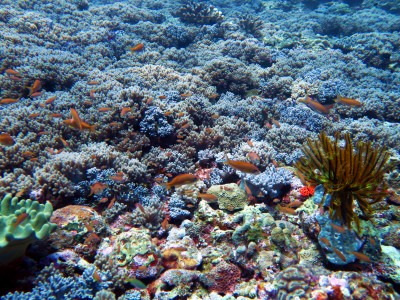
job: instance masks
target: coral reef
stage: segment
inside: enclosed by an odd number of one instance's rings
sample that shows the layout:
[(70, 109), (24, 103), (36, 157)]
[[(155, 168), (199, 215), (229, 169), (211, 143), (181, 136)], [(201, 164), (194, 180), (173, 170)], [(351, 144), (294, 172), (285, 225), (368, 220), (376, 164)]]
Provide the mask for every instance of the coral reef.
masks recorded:
[[(400, 170), (400, 30), (398, 1), (354, 0), (332, 1), (300, 0), (190, 1), (112, 0), (28, 1), (1, 0), (0, 8), (0, 199), (19, 199), (31, 208), (28, 214), (21, 205), (15, 212), (2, 205), (0, 237), (8, 244), (0, 249), (0, 254), (15, 236), (23, 236), (18, 259), (1, 266), (0, 298), (9, 299), (271, 299), (279, 298), (332, 299), (398, 299), (400, 290), (399, 238)], [(191, 180), (175, 184), (180, 175)]]

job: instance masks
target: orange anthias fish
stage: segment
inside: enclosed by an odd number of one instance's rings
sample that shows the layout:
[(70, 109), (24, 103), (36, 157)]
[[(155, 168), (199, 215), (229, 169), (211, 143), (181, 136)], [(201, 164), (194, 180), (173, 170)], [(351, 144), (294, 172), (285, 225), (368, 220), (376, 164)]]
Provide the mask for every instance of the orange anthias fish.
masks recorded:
[(41, 81), (37, 79), (36, 79), (31, 87), (28, 87), (29, 91), (29, 96), (30, 96), (36, 92), (38, 92), (42, 87)]
[(355, 257), (361, 261), (368, 262), (372, 262), (370, 258), (366, 255), (362, 253), (358, 252), (353, 251), (349, 252), (355, 256)]
[(106, 188), (109, 187), (105, 184), (100, 182), (98, 182), (94, 183), (91, 187), (91, 191), (89, 195), (90, 196), (94, 194), (97, 194), (101, 192)]
[(144, 44), (142, 43), (138, 43), (140, 44), (137, 44), (133, 47), (128, 48), (131, 49), (129, 50), (133, 52), (142, 51), (144, 48)]
[(123, 182), (127, 180), (124, 177), (125, 174), (122, 172), (118, 172), (114, 175), (108, 177), (113, 180), (119, 182)]
[(11, 146), (15, 144), (15, 142), (11, 136), (7, 133), (3, 133), (1, 134), (0, 135), (0, 144), (7, 146)]
[(190, 184), (198, 180), (198, 179), (195, 175), (189, 174), (180, 174), (182, 175), (178, 175), (171, 180), (170, 182), (166, 183), (166, 187), (168, 191), (173, 186), (177, 187), (180, 186), (187, 184)]
[(133, 110), (129, 107), (125, 107), (121, 109), (120, 115), (123, 116), (129, 112), (130, 112)]
[(64, 123), (65, 123), (71, 127), (77, 129), (82, 130), (82, 122), (77, 112), (74, 108), (71, 108), (70, 110), (72, 118), (64, 121)]
[(363, 104), (358, 100), (351, 98), (343, 97), (338, 95), (334, 100), (337, 103), (339, 103), (351, 106), (361, 107)]
[(2, 105), (15, 103), (19, 101), (19, 97), (18, 99), (12, 98), (4, 98), (0, 100), (0, 104)]
[(15, 228), (25, 220), (29, 215), (28, 213), (23, 213), (19, 215), (16, 219), (15, 223), (13, 225), (14, 229)]
[(107, 112), (112, 110), (112, 108), (108, 107), (102, 107), (97, 110), (100, 112)]
[(8, 69), (4, 72), (9, 76), (13, 76), (22, 77), (22, 76), (19, 72), (12, 69)]
[(260, 170), (253, 164), (245, 161), (231, 160), (225, 155), (226, 159), (226, 160), (224, 163), (235, 169), (245, 173), (258, 174), (260, 173)]
[(72, 128), (74, 128), (80, 130), (87, 130), (94, 131), (96, 126), (97, 125), (90, 125), (87, 123), (81, 120), (77, 112), (74, 108), (71, 108), (70, 110), (72, 117), (71, 119), (64, 120), (63, 122)]
[(57, 98), (57, 96), (54, 96), (49, 98), (45, 101), (46, 106), (48, 104), (52, 104)]
[(300, 102), (304, 103), (309, 107), (314, 110), (323, 114), (329, 114), (331, 109), (333, 108), (333, 105), (324, 105), (315, 100), (314, 100), (308, 96), (307, 96), (303, 99), (299, 99), (298, 102)]
[(198, 197), (209, 202), (214, 202), (218, 200), (218, 197), (216, 195), (212, 194), (208, 194), (198, 193), (197, 196)]

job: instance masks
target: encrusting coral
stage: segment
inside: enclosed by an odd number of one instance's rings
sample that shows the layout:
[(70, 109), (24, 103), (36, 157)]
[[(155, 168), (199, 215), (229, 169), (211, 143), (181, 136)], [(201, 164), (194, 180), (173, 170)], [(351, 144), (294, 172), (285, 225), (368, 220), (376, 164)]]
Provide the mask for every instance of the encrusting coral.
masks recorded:
[[(380, 147), (373, 150), (371, 141), (364, 143), (359, 141), (354, 150), (352, 141), (348, 133), (344, 135), (345, 143), (345, 147), (340, 146), (340, 133), (335, 134), (335, 141), (332, 143), (324, 131), (319, 134), (319, 140), (313, 141), (307, 138), (307, 143), (302, 149), (305, 155), (296, 162), (295, 166), (304, 177), (308, 181), (313, 185), (322, 184), (324, 188), (325, 199), (321, 204), (323, 207), (328, 206), (331, 218), (341, 220), (349, 229), (354, 220), (358, 229), (360, 225), (358, 216), (354, 211), (354, 200), (357, 201), (358, 206), (366, 218), (369, 219), (373, 210), (371, 204), (379, 202), (383, 199), (387, 192), (384, 184), (383, 175), (392, 169), (392, 164), (387, 163), (390, 156), (385, 147)], [(328, 200), (327, 194), (331, 195), (331, 201)]]

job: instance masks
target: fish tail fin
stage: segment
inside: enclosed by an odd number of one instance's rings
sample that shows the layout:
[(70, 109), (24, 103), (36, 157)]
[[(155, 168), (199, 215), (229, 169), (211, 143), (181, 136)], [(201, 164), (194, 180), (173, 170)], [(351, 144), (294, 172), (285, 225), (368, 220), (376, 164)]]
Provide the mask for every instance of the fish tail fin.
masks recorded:
[(224, 153), (224, 158), (225, 156), (226, 161), (223, 162), (223, 164), (229, 164), (229, 160), (230, 161), (226, 153)]

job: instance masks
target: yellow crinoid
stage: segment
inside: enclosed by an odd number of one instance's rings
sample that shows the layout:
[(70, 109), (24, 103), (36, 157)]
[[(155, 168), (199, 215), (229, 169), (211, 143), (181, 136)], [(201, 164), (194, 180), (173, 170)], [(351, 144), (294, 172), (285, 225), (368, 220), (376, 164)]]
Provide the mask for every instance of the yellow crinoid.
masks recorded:
[(307, 139), (307, 143), (303, 146), (302, 150), (305, 156), (301, 157), (294, 165), (305, 178), (305, 179), (315, 185), (319, 184), (323, 185), (325, 194), (331, 194), (331, 202), (320, 205), (329, 206), (330, 218), (341, 220), (343, 224), (350, 228), (353, 220), (356, 223), (358, 230), (360, 225), (358, 216), (354, 210), (355, 201), (366, 219), (369, 219), (373, 210), (371, 205), (380, 201), (384, 198), (387, 193), (383, 177), (386, 172), (390, 171), (393, 165), (388, 162), (390, 156), (385, 147), (381, 147), (373, 148), (371, 142), (358, 142), (354, 148), (349, 133), (344, 134), (345, 145), (341, 148), (340, 143), (340, 134), (336, 132), (334, 143), (329, 139), (325, 132), (320, 132), (318, 140)]

